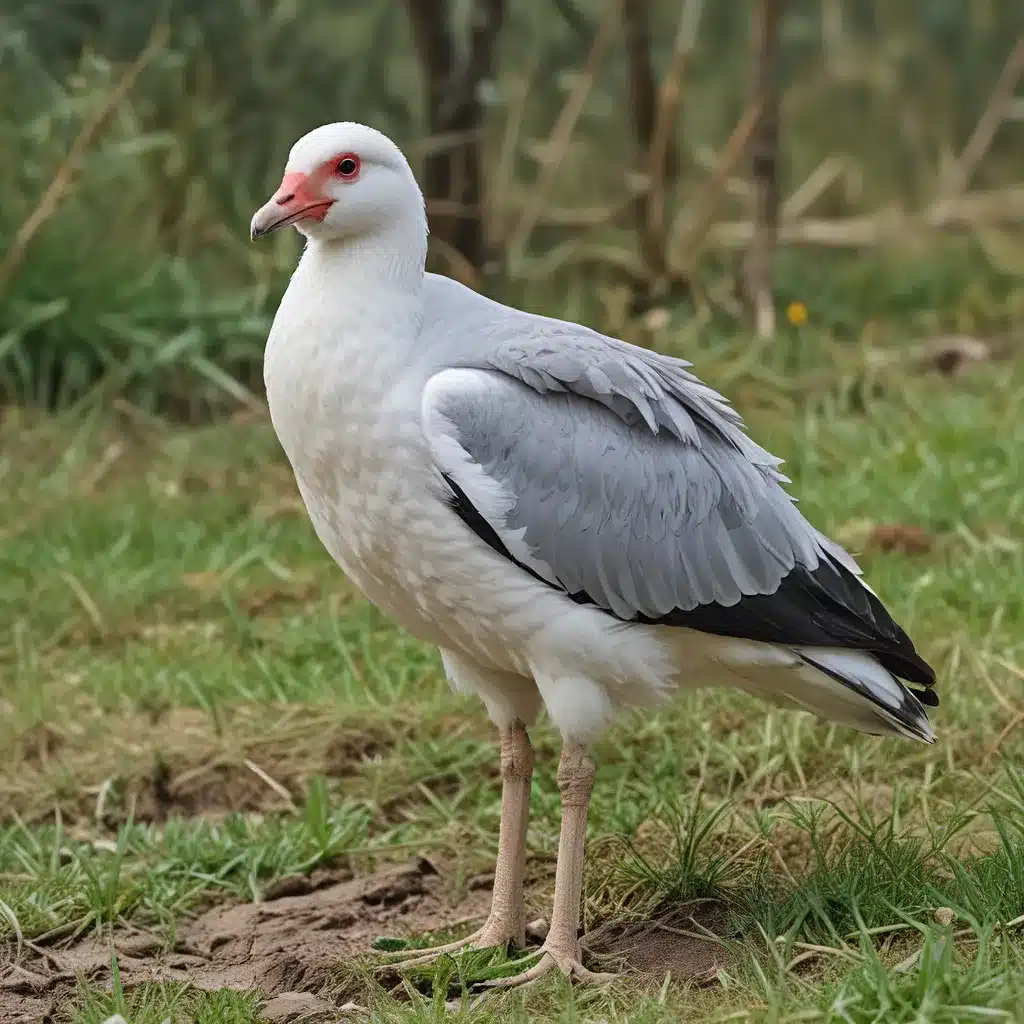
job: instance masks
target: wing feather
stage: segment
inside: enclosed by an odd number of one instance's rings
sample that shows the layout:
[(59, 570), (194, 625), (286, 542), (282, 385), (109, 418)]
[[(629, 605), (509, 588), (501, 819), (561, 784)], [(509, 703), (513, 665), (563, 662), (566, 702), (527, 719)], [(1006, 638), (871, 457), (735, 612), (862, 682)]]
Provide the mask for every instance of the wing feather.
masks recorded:
[(529, 317), (529, 331), (515, 317), (482, 325), (485, 356), (432, 376), (422, 396), (425, 432), (440, 472), (453, 484), (453, 507), (491, 546), (576, 601), (594, 604), (621, 620), (684, 626), (707, 632), (780, 644), (851, 648), (871, 653), (893, 674), (929, 687), (935, 675), (859, 575), (854, 559), (808, 524), (785, 489), (779, 461), (750, 439), (736, 410), (674, 360), (561, 322)]

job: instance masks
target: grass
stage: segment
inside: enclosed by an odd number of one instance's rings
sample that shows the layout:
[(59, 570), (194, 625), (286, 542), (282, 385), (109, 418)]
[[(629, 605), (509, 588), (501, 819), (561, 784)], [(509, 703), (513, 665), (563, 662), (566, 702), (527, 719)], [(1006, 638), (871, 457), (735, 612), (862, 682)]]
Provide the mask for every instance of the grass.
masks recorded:
[[(278, 879), (341, 863), (360, 874), (415, 853), (433, 858), (454, 894), (492, 864), (500, 793), (494, 735), (481, 708), (448, 692), (436, 654), (403, 635), (350, 589), (313, 538), (268, 424), (254, 414), (207, 427), (173, 429), (121, 401), (46, 419), (13, 409), (2, 426), (0, 587), (0, 711), (0, 937), (17, 945), (91, 934), (127, 920), (171, 940), (186, 915), (212, 902), (259, 899)], [(1019, 1019), (1024, 881), (1024, 678), (1020, 453), (1024, 448), (1024, 372), (1017, 363), (984, 365), (955, 380), (924, 373), (864, 385), (862, 349), (834, 350), (824, 335), (799, 349), (801, 366), (782, 384), (772, 361), (789, 359), (785, 346), (756, 363), (727, 348), (710, 348), (698, 362), (703, 377), (729, 388), (759, 440), (784, 455), (803, 509), (816, 525), (856, 546), (879, 522), (921, 527), (932, 541), (927, 552), (862, 551), (869, 577), (937, 668), (941, 683), (935, 748), (857, 735), (726, 692), (688, 694), (656, 715), (626, 717), (599, 742), (585, 905), (586, 924), (656, 917), (706, 899), (726, 908), (729, 964), (710, 988), (635, 980), (602, 995), (545, 982), (529, 999), (458, 1010), (464, 1020), (946, 1020)], [(165, 1019), (258, 1021), (258, 997), (161, 984), (105, 993), (84, 980), (69, 1020), (100, 1020), (118, 1008), (133, 1022)], [(558, 738), (543, 724), (534, 733), (538, 756), (530, 831), (529, 913), (547, 915), (560, 807), (553, 777)], [(353, 962), (362, 999), (382, 1021), (436, 1020), (459, 985), (497, 967), (471, 958), (446, 962), (429, 985), (385, 993)]]
[(112, 841), (71, 839), (58, 821), (56, 828), (32, 829), (19, 822), (0, 831), (0, 870), (5, 876), (4, 907), (7, 928), (29, 938), (69, 931), (77, 933), (136, 913), (172, 927), (174, 916), (195, 905), (198, 895), (221, 894), (243, 900), (261, 899), (266, 883), (290, 875), (307, 873), (320, 864), (331, 862), (366, 842), (367, 808), (343, 803), (330, 808), (321, 782), (312, 786), (302, 814), (292, 819), (276, 818), (261, 823), (238, 815), (219, 822), (173, 820), (161, 828), (131, 824), (122, 825)]
[[(130, 927), (153, 931), (168, 950), (191, 915), (209, 906), (264, 899), (281, 882), (322, 869), (363, 875), (418, 853), (439, 864), (453, 903), (494, 863), (500, 796), (495, 736), (481, 708), (450, 693), (436, 653), (400, 633), (350, 588), (316, 542), (259, 401), (261, 344), (297, 247), (287, 236), (250, 248), (243, 225), (271, 190), (293, 137), (320, 121), (356, 115), (407, 144), (422, 137), (421, 79), (399, 7), (379, 1), (348, 12), (330, 4), (276, 5), (272, 26), (253, 5), (185, 5), (173, 15), (168, 39), (93, 140), (55, 212), (0, 281), (0, 915), (0, 948), (20, 954)], [(358, 957), (339, 957), (335, 980), (381, 1021), (829, 1021), (1024, 1021), (1024, 640), (1023, 368), (1018, 361), (985, 364), (953, 379), (917, 370), (898, 354), (904, 341), (948, 334), (1017, 338), (1024, 316), (1020, 239), (1008, 228), (981, 227), (966, 238), (914, 238), (898, 251), (839, 254), (786, 250), (775, 261), (778, 308), (805, 303), (809, 320), (765, 347), (738, 333), (730, 294), (735, 254), (709, 247), (696, 270), (695, 297), (635, 318), (632, 292), (612, 268), (575, 264), (581, 245), (627, 257), (637, 249), (630, 213), (589, 230), (556, 223), (568, 213), (620, 204), (634, 167), (623, 54), (614, 47), (591, 90), (549, 196), (554, 218), (533, 231), (520, 278), (490, 283), (504, 299), (683, 353), (742, 409), (757, 439), (782, 456), (810, 520), (858, 552), (872, 582), (940, 673), (936, 747), (862, 737), (728, 693), (691, 693), (654, 715), (626, 716), (599, 743), (583, 916), (588, 926), (654, 920), (724, 954), (712, 984), (635, 976), (606, 992), (576, 991), (554, 978), (523, 999), (453, 1003), (464, 984), (509, 968), (491, 955), (458, 956), (387, 990)], [(925, 207), (974, 126), (1021, 22), (1020, 5), (961, 6), (866, 2), (791, 5), (781, 37), (783, 197), (836, 157), (846, 168), (806, 214), (830, 219)], [(0, 5), (0, 236), (13, 239), (152, 28), (156, 7), (66, 2)], [(500, 73), (487, 104), (488, 217), (504, 250), (536, 180), (542, 148), (591, 42), (558, 9), (593, 28), (601, 5), (582, 2), (508, 11)], [(697, 192), (743, 107), (749, 59), (743, 6), (707, 4), (681, 115), (681, 175), (669, 219)], [(203, 991), (182, 982), (122, 985), (114, 951), (110, 986), (81, 977), (61, 1020), (257, 1022), (263, 1012), (260, 992)], [(559, 817), (556, 734), (537, 726), (528, 890), (529, 916), (548, 915)], [(1018, 123), (1002, 124), (970, 187), (995, 190), (1019, 179)], [(652, 4), (653, 59), (664, 68), (678, 12)], [(928, 550), (884, 550), (878, 525), (921, 530)], [(718, 214), (728, 221), (749, 217), (750, 199), (736, 179)], [(707, 907), (719, 913), (714, 936), (694, 930)]]
[(190, 991), (187, 986), (154, 984), (142, 986), (127, 995), (116, 979), (112, 991), (106, 994), (84, 987), (78, 1006), (73, 1009), (68, 1018), (70, 1024), (103, 1024), (116, 1013), (132, 1024), (165, 1024), (166, 1020), (184, 1019), (199, 1024), (248, 1024), (259, 1017), (262, 1001), (258, 996), (225, 990), (214, 992), (202, 992)]

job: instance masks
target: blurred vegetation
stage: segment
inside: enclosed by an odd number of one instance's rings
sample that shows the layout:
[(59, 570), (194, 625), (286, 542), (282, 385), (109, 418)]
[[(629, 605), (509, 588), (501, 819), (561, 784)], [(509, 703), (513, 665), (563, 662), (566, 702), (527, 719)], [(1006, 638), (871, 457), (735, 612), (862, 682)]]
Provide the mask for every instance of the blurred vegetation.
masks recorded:
[[(403, 4), (349, 0), (0, 0), (0, 240), (0, 401), (61, 407), (101, 384), (146, 407), (186, 417), (259, 400), (263, 338), (299, 247), (292, 236), (255, 248), (246, 239), (250, 215), (276, 185), (290, 143), (320, 122), (350, 118), (375, 125), (405, 147), (418, 171), (429, 149), (422, 71)], [(609, 9), (602, 0), (541, 0), (506, 7), (494, 81), (483, 82), (486, 235), (496, 259), (477, 285), (511, 300), (661, 345), (699, 309), (702, 327), (687, 344), (707, 344), (743, 328), (734, 289), (738, 252), (727, 231), (709, 235), (692, 272), (694, 288), (668, 300), (667, 334), (653, 338), (635, 316), (636, 278), (645, 271), (629, 200), (640, 188), (629, 101), (628, 64), (621, 36), (614, 34), (601, 61), (591, 49)], [(791, 0), (779, 26), (780, 176), (785, 244), (786, 198), (817, 171), (827, 181), (806, 214), (841, 225), (885, 211), (922, 211), (934, 204), (984, 109), (1016, 39), (1024, 35), (1024, 5), (1014, 0)], [(1024, 100), (1015, 100), (974, 172), (967, 191), (994, 196), (977, 223), (962, 217), (953, 231), (891, 229), (869, 248), (784, 246), (776, 262), (776, 303), (806, 302), (811, 327), (842, 339), (903, 335), (956, 331), (1011, 335), (1024, 324), (1024, 201), (1001, 208), (1003, 191), (1021, 183), (1020, 154), (1024, 149)], [(744, 111), (750, 77), (751, 2), (689, 4), (700, 15), (692, 58), (686, 66), (677, 134), (680, 173), (667, 198), (667, 221), (684, 233), (723, 147)], [(653, 68), (663, 75), (677, 34), (680, 4), (649, 5)], [(751, 213), (745, 164), (728, 175), (716, 222), (744, 222)], [(541, 171), (551, 163), (551, 186), (518, 261), (509, 255)], [(62, 172), (70, 176), (50, 215), (23, 245), (17, 240), (49, 186)], [(123, 100), (110, 101), (117, 83), (163, 22), (167, 26)], [(569, 96), (582, 100), (581, 113), (564, 148), (546, 144)], [(66, 159), (90, 118), (102, 119), (76, 167)], [(464, 38), (472, 0), (450, 4), (454, 36)], [(597, 67), (588, 91), (579, 78), (588, 56)]]

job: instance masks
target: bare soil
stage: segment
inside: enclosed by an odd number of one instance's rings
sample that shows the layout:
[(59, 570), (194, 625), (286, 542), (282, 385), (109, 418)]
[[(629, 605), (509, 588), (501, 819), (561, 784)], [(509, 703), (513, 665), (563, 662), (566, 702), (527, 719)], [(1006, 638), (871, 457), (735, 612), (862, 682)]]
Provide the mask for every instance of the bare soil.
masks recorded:
[[(222, 737), (207, 713), (191, 708), (163, 708), (124, 717), (113, 737), (103, 709), (90, 705), (75, 709), (64, 726), (35, 726), (11, 738), (11, 756), (0, 768), (0, 824), (15, 815), (31, 822), (49, 819), (58, 801), (65, 825), (96, 825), (96, 795), (105, 780), (112, 778), (118, 782), (105, 798), (101, 823), (112, 831), (125, 821), (164, 823), (169, 817), (218, 818), (230, 813), (269, 813), (287, 810), (302, 801), (311, 775), (318, 774), (333, 782), (356, 777), (369, 760), (385, 756), (403, 736), (405, 725), (398, 716), (387, 730), (382, 724), (361, 718), (343, 723), (300, 705), (271, 722), (265, 708), (236, 707)], [(71, 776), (78, 782), (72, 790), (61, 782)]]
[(727, 948), (719, 939), (727, 933), (728, 915), (725, 906), (715, 901), (702, 901), (675, 910), (657, 919), (625, 924), (612, 922), (596, 929), (582, 940), (586, 951), (608, 961), (607, 969), (620, 969), (629, 973), (648, 977), (660, 983), (668, 973), (674, 980), (696, 985), (706, 985), (716, 982), (718, 971), (730, 964), (731, 958)]
[[(357, 993), (339, 986), (338, 963), (369, 951), (379, 936), (415, 936), (477, 922), (485, 917), (491, 900), (488, 886), (473, 886), (453, 903), (443, 877), (430, 862), (423, 858), (359, 878), (328, 870), (283, 879), (270, 889), (262, 903), (218, 905), (182, 926), (171, 950), (156, 936), (141, 930), (119, 929), (113, 935), (121, 980), (126, 989), (151, 981), (181, 981), (205, 989), (261, 990), (268, 998), (267, 1019), (280, 1021), (334, 1019)], [(618, 969), (662, 979), (665, 974), (697, 984), (710, 982), (726, 960), (723, 948), (709, 938), (696, 938), (686, 932), (710, 934), (724, 927), (724, 912), (713, 904), (678, 913), (668, 922), (604, 926), (583, 939), (588, 954), (613, 961)], [(61, 1021), (80, 977), (102, 985), (110, 980), (110, 939), (93, 935), (65, 946), (0, 948), (0, 1024), (34, 1024)]]

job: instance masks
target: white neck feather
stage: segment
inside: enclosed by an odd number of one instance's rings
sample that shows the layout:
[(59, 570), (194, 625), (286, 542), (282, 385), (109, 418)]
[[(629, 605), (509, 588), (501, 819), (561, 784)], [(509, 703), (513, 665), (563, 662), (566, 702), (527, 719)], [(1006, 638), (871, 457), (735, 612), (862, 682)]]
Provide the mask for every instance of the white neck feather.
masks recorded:
[(266, 344), (264, 369), (268, 400), (276, 431), (294, 465), (317, 436), (373, 421), (373, 410), (385, 401), (396, 380), (415, 358), (422, 316), (426, 230), (421, 216), (395, 221), (386, 230), (354, 239), (328, 241), (311, 238), (283, 298)]
[(427, 228), (422, 209), (418, 208), (407, 216), (394, 221), (386, 227), (372, 233), (351, 238), (325, 239), (310, 238), (299, 266), (309, 263), (314, 273), (332, 277), (344, 274), (347, 279), (373, 286), (376, 294), (395, 291), (417, 294), (422, 286), (427, 249)]
[[(284, 295), (267, 343), (266, 370), (271, 373), (282, 356), (290, 362), (325, 347), (382, 344), (400, 348), (403, 342), (413, 346), (419, 325), (426, 250), (426, 226), (421, 212), (401, 219), (373, 234), (347, 239), (310, 239)], [(386, 323), (388, 340), (373, 338)], [(405, 355), (399, 351), (393, 351), (399, 360)]]

